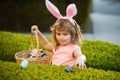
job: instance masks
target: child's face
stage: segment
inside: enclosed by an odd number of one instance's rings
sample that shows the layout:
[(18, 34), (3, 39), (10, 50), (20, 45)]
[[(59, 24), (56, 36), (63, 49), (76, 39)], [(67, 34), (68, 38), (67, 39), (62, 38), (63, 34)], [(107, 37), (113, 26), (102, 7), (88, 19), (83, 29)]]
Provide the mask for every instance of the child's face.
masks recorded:
[(71, 37), (70, 33), (69, 33), (66, 31), (58, 31), (57, 29), (56, 34), (56, 38), (60, 45), (64, 46), (70, 44), (71, 42)]

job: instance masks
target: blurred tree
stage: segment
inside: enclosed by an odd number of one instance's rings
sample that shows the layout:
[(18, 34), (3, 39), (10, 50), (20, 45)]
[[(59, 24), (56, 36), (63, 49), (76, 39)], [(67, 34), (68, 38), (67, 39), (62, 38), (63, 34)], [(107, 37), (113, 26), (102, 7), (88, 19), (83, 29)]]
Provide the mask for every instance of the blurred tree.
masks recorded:
[[(35, 24), (38, 25), (41, 31), (49, 31), (50, 28), (56, 20), (57, 19), (53, 16), (52, 15), (47, 9), (45, 5), (45, 0), (1, 0), (0, 3), (0, 12), (1, 10), (0, 17), (0, 30), (8, 31), (23, 32), (29, 32), (30, 30), (31, 25)], [(87, 27), (89, 27), (89, 16), (91, 8), (92, 2), (92, 0), (52, 0), (51, 2), (56, 5), (59, 9), (62, 15), (66, 15), (66, 7), (71, 3), (75, 3), (78, 9), (78, 13), (74, 18), (78, 23), (81, 27), (84, 33), (85, 32), (86, 32)]]

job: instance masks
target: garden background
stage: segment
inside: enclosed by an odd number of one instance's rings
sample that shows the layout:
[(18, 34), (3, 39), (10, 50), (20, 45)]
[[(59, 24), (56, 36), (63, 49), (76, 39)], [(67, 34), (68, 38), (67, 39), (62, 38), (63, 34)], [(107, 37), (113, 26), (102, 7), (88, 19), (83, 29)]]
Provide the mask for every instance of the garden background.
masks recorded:
[[(83, 70), (79, 70), (78, 68), (72, 68), (74, 72), (68, 73), (64, 71), (64, 70), (66, 66), (59, 66), (61, 67), (48, 65), (38, 64), (29, 64), (27, 68), (25, 69), (21, 68), (20, 64), (17, 64), (15, 58), (15, 54), (20, 51), (23, 51), (28, 50), (29, 47), (31, 42), (31, 38), (30, 35), (22, 34), (23, 33), (30, 33), (30, 29), (31, 25), (35, 24), (39, 26), (39, 27), (42, 31), (49, 32), (49, 27), (53, 24), (56, 19), (56, 18), (51, 15), (46, 8), (44, 4), (44, 1), (36, 0), (25, 0), (27, 1), (22, 0), (18, 1), (12, 0), (11, 1), (7, 0), (2, 0), (0, 3), (0, 11), (1, 9), (0, 18), (0, 70), (0, 80), (32, 80), (64, 80), (120, 80), (120, 63), (119, 65), (120, 60), (119, 55), (120, 57), (119, 34), (119, 11), (119, 0), (109, 0), (111, 1), (105, 0), (67, 0), (61, 1), (57, 0), (51, 0), (57, 7), (58, 5), (60, 10), (62, 14), (65, 14), (65, 10), (67, 5), (70, 3), (75, 2), (79, 11), (78, 15), (74, 17), (77, 22), (81, 25), (82, 30), (84, 39), (88, 39), (89, 37), (89, 40), (83, 40), (83, 46), (81, 47), (83, 54), (85, 54), (87, 58), (86, 65), (87, 65), (87, 69)], [(53, 41), (49, 35), (47, 36), (46, 36), (49, 41)], [(60, 2), (64, 4), (58, 4), (60, 3)], [(42, 46), (39, 47), (42, 48)], [(102, 2), (102, 7), (101, 5)]]

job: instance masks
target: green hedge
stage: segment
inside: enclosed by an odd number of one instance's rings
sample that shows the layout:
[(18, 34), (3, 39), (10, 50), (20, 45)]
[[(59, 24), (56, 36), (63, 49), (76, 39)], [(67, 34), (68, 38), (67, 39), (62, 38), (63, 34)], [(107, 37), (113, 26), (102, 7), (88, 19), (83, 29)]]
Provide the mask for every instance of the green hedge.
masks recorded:
[(0, 32), (0, 59), (2, 60), (11, 61), (15, 61), (14, 57), (15, 53), (23, 50), (27, 50), (29, 48), (30, 44), (30, 37), (25, 35), (11, 33), (9, 32)]
[[(87, 58), (87, 63), (86, 61), (87, 67), (91, 67), (99, 69), (109, 70), (120, 71), (120, 63), (119, 65), (120, 60), (119, 55), (120, 57), (120, 46), (105, 42), (99, 41), (92, 41), (84, 40), (83, 43), (82, 50), (83, 54), (85, 54)], [(15, 58), (14, 57), (15, 53), (20, 52), (18, 51), (28, 50), (29, 46), (30, 46), (31, 38), (29, 35), (19, 34), (7, 32), (2, 32), (1, 30), (0, 35), (0, 60), (7, 61), (15, 62)], [(52, 41), (50, 37), (46, 37), (50, 40), (48, 41)], [(41, 45), (40, 48), (42, 48)], [(35, 38), (34, 39), (35, 41)]]
[(82, 70), (77, 69), (79, 68), (73, 68), (73, 72), (71, 72), (69, 73), (64, 71), (65, 67), (66, 66), (59, 66), (59, 67), (57, 66), (43, 65), (29, 64), (27, 68), (26, 69), (22, 69), (19, 64), (18, 64), (11, 62), (1, 61), (0, 59), (0, 65), (1, 63), (0, 70), (1, 74), (0, 75), (0, 80), (120, 80), (120, 72), (111, 71), (107, 70), (109, 71), (101, 70), (97, 69), (89, 68)]
[(84, 41), (82, 49), (83, 53), (86, 55), (87, 59), (87, 66), (88, 66), (101, 69), (108, 70), (113, 70), (120, 71), (120, 62), (119, 64), (120, 60), (120, 46), (118, 45), (113, 44), (111, 43), (100, 41), (86, 41), (88, 40)]
[[(23, 51), (28, 50), (31, 44), (31, 36), (29, 35), (20, 34), (8, 32), (0, 31), (0, 60), (7, 61), (15, 61), (14, 55), (16, 55), (14, 54), (20, 51)], [(34, 46), (36, 49), (36, 41), (35, 37), (33, 37)], [(48, 38), (49, 41), (51, 41), (51, 38)], [(40, 44), (40, 48), (43, 48), (41, 46)]]

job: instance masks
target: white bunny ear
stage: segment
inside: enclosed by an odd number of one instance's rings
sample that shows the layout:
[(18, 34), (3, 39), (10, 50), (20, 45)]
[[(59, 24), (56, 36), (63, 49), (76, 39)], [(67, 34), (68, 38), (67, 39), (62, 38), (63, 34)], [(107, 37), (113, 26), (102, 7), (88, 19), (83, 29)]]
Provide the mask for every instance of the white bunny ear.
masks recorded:
[(66, 17), (70, 19), (74, 17), (77, 13), (77, 9), (75, 4), (72, 4), (68, 5), (66, 13), (67, 14)]
[(46, 6), (49, 11), (57, 18), (58, 18), (58, 19), (62, 17), (62, 16), (59, 11), (57, 7), (54, 5), (48, 0), (46, 0)]

